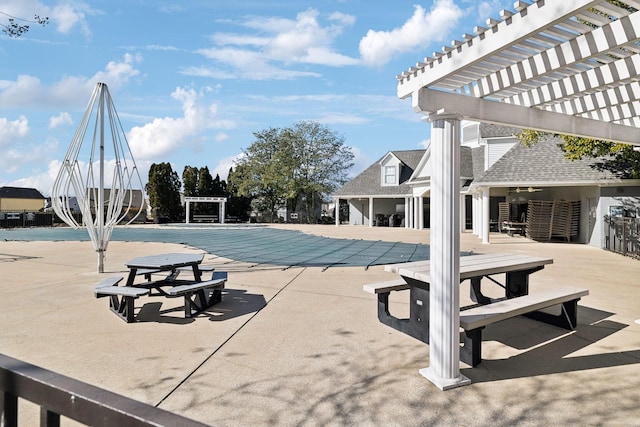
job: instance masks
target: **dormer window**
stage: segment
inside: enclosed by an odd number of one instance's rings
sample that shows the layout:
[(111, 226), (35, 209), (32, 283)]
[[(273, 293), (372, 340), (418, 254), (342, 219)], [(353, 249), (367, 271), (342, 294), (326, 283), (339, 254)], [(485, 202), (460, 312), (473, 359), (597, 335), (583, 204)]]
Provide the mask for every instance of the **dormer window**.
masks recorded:
[(384, 166), (384, 184), (387, 185), (393, 185), (397, 184), (397, 168), (394, 166)]

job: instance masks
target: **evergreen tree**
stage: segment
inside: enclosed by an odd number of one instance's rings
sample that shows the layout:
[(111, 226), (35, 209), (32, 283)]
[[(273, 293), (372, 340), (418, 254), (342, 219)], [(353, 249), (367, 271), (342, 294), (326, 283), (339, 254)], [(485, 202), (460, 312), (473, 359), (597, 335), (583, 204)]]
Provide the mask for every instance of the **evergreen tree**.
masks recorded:
[(154, 218), (159, 221), (163, 218), (173, 221), (181, 220), (183, 211), (180, 199), (180, 192), (181, 184), (177, 173), (173, 171), (170, 163), (166, 163), (152, 164), (149, 171), (149, 178), (145, 188), (147, 194), (154, 213)]

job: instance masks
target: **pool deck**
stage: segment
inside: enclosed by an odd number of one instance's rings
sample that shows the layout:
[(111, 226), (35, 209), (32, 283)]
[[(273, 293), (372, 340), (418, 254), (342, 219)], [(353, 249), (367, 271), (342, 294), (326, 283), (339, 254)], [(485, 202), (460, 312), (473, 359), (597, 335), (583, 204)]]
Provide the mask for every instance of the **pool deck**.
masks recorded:
[[(110, 242), (103, 275), (96, 273), (96, 255), (89, 242), (0, 242), (0, 322), (0, 352), (25, 361), (215, 426), (282, 425), (416, 426), (429, 425), (505, 426), (520, 425), (640, 425), (640, 261), (588, 246), (568, 243), (536, 243), (522, 237), (491, 234), (492, 244), (484, 245), (471, 233), (462, 234), (460, 249), (479, 253), (514, 252), (554, 258), (554, 263), (531, 276), (531, 289), (548, 289), (559, 284), (586, 287), (591, 294), (580, 301), (578, 330), (568, 331), (521, 317), (493, 325), (484, 333), (483, 362), (473, 370), (461, 362), (461, 372), (472, 380), (472, 385), (442, 392), (417, 372), (429, 364), (428, 346), (378, 322), (375, 296), (362, 291), (363, 284), (397, 278), (381, 267), (288, 268), (227, 264), (231, 266), (223, 302), (194, 319), (183, 319), (182, 300), (146, 297), (137, 300), (140, 321), (129, 325), (109, 311), (107, 299), (94, 299), (93, 286), (103, 277), (126, 274), (125, 261), (138, 256), (170, 252), (201, 252), (196, 248), (166, 243)], [(331, 237), (428, 243), (430, 231), (350, 226), (280, 226)], [(409, 310), (405, 291), (392, 296), (392, 309), (401, 314)], [(208, 254), (204, 262), (224, 271), (226, 261)], [(24, 405), (25, 426), (38, 415), (34, 408)], [(461, 284), (461, 302), (468, 301), (468, 283)]]

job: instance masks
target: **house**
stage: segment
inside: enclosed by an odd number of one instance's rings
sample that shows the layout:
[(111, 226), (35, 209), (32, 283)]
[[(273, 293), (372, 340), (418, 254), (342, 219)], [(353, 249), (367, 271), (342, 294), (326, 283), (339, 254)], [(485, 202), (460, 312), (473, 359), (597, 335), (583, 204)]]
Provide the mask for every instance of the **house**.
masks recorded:
[[(461, 122), (460, 166), (461, 230), (470, 230), (489, 244), (489, 230), (498, 231), (505, 220), (527, 221), (534, 239), (546, 241), (556, 237), (604, 248), (605, 243), (604, 216), (623, 211), (625, 215), (640, 215), (640, 180), (626, 179), (605, 167), (607, 158), (567, 160), (558, 145), (561, 141), (557, 138), (548, 137), (529, 147), (519, 144), (517, 128), (474, 122)], [(429, 226), (430, 200), (431, 152), (429, 148), (425, 150), (391, 151), (333, 194), (335, 204), (342, 198), (349, 203), (349, 224), (368, 225), (396, 225), (418, 229)], [(538, 227), (533, 234), (533, 224)]]
[[(537, 240), (547, 241), (556, 237), (604, 248), (604, 217), (621, 208), (626, 215), (633, 216), (640, 212), (640, 180), (628, 179), (606, 167), (608, 158), (587, 158), (579, 160), (567, 160), (558, 145), (562, 141), (558, 138), (548, 137), (529, 147), (516, 143), (484, 173), (473, 181), (470, 191), (477, 200), (484, 189), (489, 189), (490, 200), (509, 205), (508, 215), (512, 219), (525, 218), (532, 232), (540, 235), (531, 235)], [(563, 222), (573, 222), (573, 230), (561, 229)], [(493, 212), (489, 219), (497, 222), (499, 213)], [(480, 235), (481, 229), (477, 228), (473, 231)], [(547, 228), (541, 228), (546, 222)], [(546, 216), (541, 213), (546, 209)], [(559, 214), (566, 216), (560, 219)]]
[(37, 212), (44, 209), (46, 199), (39, 191), (34, 188), (26, 188), (5, 186), (0, 188), (0, 212), (16, 211), (20, 212), (24, 211), (33, 212)]
[(399, 225), (408, 226), (405, 213), (419, 211), (418, 206), (423, 204), (418, 198), (413, 195), (413, 189), (409, 182), (424, 155), (426, 150), (390, 151), (384, 156), (338, 190), (333, 195), (337, 207), (339, 199), (347, 200), (349, 208), (349, 224), (358, 225)]

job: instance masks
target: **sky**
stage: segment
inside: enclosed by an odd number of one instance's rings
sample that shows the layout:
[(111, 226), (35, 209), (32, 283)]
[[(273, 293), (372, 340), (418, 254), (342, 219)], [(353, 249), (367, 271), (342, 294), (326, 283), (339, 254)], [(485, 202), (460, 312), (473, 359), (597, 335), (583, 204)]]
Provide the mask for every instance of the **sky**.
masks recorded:
[[(78, 1), (0, 0), (0, 23), (7, 25), (8, 15), (19, 18), (49, 17), (49, 25), (30, 24), (30, 30), (17, 39), (0, 32), (0, 186), (33, 187), (48, 196), (97, 83), (106, 83), (142, 179), (146, 183), (151, 163), (169, 162), (181, 179), (184, 166), (206, 167), (225, 180), (230, 167), (255, 140), (254, 132), (292, 126), (299, 121), (315, 121), (333, 130), (356, 155), (349, 176), (355, 176), (389, 151), (420, 149), (428, 146), (430, 126), (412, 110), (410, 100), (396, 97), (397, 75), (482, 24), (489, 18), (498, 18), (500, 9), (512, 9), (513, 0), (411, 0), (235, 0), (136, 0)], [(82, 146), (90, 147), (91, 137)]]

